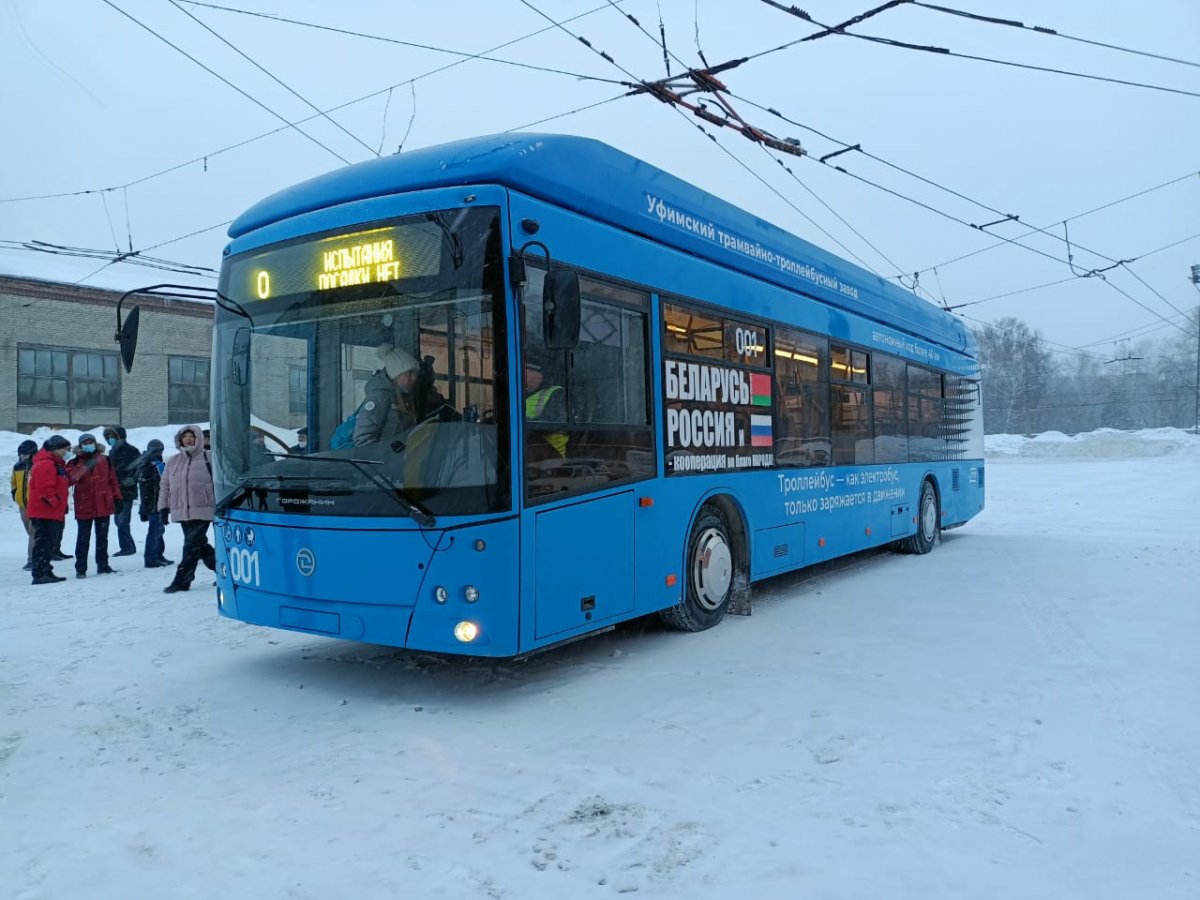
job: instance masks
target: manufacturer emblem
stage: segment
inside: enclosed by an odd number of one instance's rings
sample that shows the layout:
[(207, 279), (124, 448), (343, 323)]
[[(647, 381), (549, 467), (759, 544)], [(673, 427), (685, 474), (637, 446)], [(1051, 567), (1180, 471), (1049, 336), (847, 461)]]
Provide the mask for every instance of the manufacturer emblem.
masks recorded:
[(298, 552), (296, 558), (296, 563), (299, 573), (306, 577), (311, 576), (315, 570), (316, 564), (315, 556), (309, 548), (301, 548)]

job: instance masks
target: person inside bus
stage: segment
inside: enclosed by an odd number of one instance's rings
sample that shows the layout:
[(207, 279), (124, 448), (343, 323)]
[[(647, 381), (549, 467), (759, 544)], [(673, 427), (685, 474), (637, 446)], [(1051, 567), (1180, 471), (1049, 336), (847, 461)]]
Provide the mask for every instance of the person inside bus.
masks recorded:
[[(545, 365), (539, 356), (526, 352), (524, 367), (525, 417), (528, 422), (566, 422), (565, 392), (560, 384), (546, 384)], [(566, 457), (569, 438), (565, 432), (530, 431), (527, 453), (532, 462), (547, 459), (562, 459)]]
[(441, 395), (431, 387), (422, 391), (419, 382), (420, 364), (409, 353), (386, 342), (378, 351), (383, 367), (367, 382), (364, 400), (358, 410), (354, 424), (354, 447), (400, 437), (429, 414), (446, 405)]
[(295, 455), (302, 455), (307, 452), (308, 429), (305, 425), (297, 430), (297, 443), (288, 448), (289, 453)]

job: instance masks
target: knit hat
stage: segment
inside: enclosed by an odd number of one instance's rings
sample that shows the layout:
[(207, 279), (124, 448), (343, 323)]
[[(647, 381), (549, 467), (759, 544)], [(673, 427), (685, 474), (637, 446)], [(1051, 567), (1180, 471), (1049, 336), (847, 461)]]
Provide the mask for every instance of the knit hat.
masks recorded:
[(19, 456), (29, 455), (35, 453), (38, 448), (36, 442), (29, 440), (21, 441), (17, 451)]
[(90, 441), (91, 443), (96, 444), (96, 439), (93, 435), (89, 433), (85, 433), (80, 436), (78, 441), (78, 445), (81, 446), (85, 443)]
[(164, 443), (160, 440), (155, 438), (149, 440), (147, 444), (147, 452), (156, 452), (161, 453), (164, 449)]
[(388, 377), (393, 379), (406, 372), (413, 371), (418, 368), (418, 363), (412, 356), (402, 349), (395, 348), (389, 344), (383, 344), (378, 349), (378, 353)]
[(61, 435), (55, 434), (46, 440), (42, 445), (43, 449), (50, 451), (55, 451), (68, 448), (71, 446), (69, 441)]

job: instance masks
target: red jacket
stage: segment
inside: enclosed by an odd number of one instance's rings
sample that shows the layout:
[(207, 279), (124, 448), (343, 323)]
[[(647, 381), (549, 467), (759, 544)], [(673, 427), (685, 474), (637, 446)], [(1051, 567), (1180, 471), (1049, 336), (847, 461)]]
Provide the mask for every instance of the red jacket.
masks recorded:
[(89, 455), (79, 454), (66, 465), (69, 479), (74, 486), (74, 511), (76, 520), (89, 520), (109, 516), (115, 512), (115, 505), (122, 497), (114, 469), (108, 460), (100, 451)]
[(65, 520), (68, 502), (68, 478), (65, 467), (58, 455), (43, 449), (35, 454), (28, 481), (28, 495), (26, 511), (29, 518), (55, 520), (61, 522)]

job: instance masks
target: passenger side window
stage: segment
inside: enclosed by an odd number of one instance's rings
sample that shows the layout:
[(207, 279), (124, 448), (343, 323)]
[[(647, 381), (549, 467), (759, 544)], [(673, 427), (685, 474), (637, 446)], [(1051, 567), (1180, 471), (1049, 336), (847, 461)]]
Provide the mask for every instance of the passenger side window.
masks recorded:
[(774, 439), (776, 465), (816, 467), (830, 465), (832, 452), (830, 429), (828, 361), (829, 357), (828, 340), (811, 334), (778, 329), (774, 350), (777, 409), (776, 413), (777, 429)]
[(831, 345), (831, 395), (833, 464), (872, 464), (875, 460), (872, 424), (869, 361), (866, 352), (838, 345)]
[(648, 346), (648, 294), (587, 276), (581, 279), (581, 323), (579, 344), (571, 351), (547, 351), (541, 335), (543, 271), (531, 268), (524, 296), (523, 358), (525, 385), (524, 420), (526, 502), (580, 493), (654, 476), (655, 469), (653, 436), (650, 423)]

